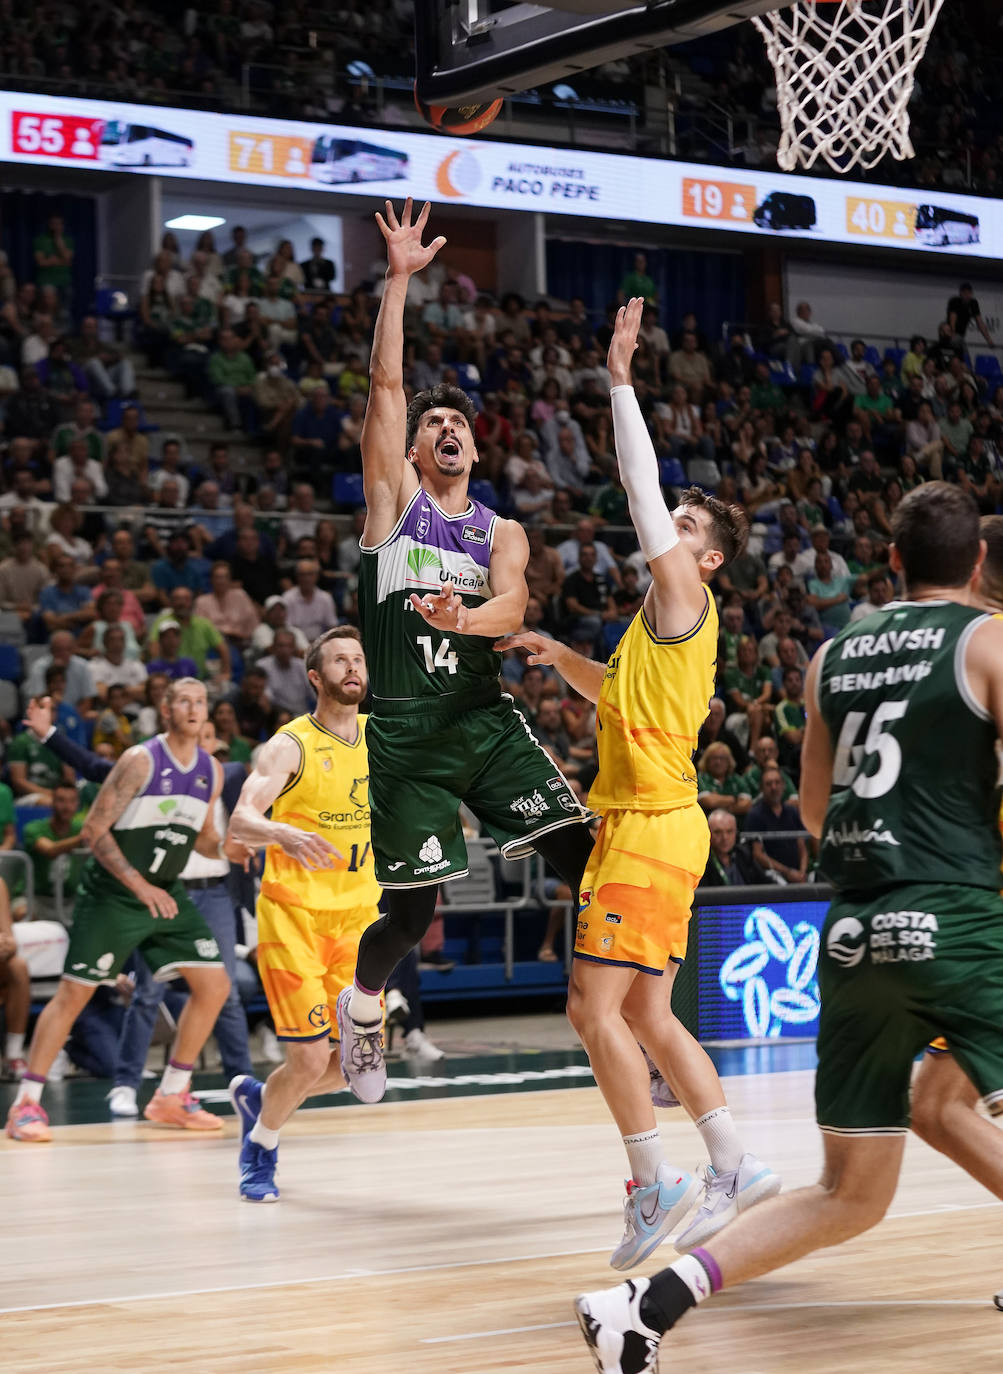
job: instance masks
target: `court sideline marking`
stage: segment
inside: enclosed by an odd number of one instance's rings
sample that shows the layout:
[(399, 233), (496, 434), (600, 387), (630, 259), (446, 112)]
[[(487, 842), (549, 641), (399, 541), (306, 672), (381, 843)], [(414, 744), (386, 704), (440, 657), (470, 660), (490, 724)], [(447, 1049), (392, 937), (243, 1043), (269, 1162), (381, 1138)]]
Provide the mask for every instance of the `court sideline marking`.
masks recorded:
[[(12, 1307), (0, 1307), (0, 1315), (154, 1301), (221, 1293), (255, 1291), (374, 1277), (389, 1277), (407, 1274), (427, 1274), (469, 1268), (542, 1261), (607, 1253), (608, 1246), (542, 1254), (517, 1255), (385, 1269), (351, 1269), (332, 1274), (249, 1283), (117, 1296), (109, 1296)], [(941, 1214), (946, 1211), (978, 1210), (1003, 1205), (997, 1199), (977, 1204), (939, 1205), (933, 1208), (903, 1213), (888, 1212), (888, 1219), (908, 1218)], [(864, 1303), (807, 1303), (800, 1306), (862, 1306)], [(912, 1305), (934, 1305), (937, 1301), (966, 1303), (971, 1300), (930, 1300), (930, 1303), (917, 1302)]]
[[(770, 1314), (781, 1311), (831, 1309), (891, 1308), (968, 1307), (992, 1307), (992, 1300), (963, 1299), (897, 1300), (885, 1300), (835, 1301), (731, 1304), (717, 1308), (723, 1312), (748, 1312)], [(419, 1339), (421, 1344), (438, 1344), (455, 1343), (548, 1330), (575, 1328), (579, 1324), (575, 1321), (567, 1321)]]

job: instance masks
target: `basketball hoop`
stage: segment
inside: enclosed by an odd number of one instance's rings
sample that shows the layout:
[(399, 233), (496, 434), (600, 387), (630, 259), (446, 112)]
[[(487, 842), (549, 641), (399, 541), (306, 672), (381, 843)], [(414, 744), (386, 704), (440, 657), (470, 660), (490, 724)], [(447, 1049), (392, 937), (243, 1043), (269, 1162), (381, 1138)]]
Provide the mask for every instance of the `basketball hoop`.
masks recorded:
[(887, 154), (900, 161), (915, 156), (909, 137), (909, 106), (917, 66), (924, 54), (943, 0), (798, 0), (783, 8), (751, 19), (763, 37), (776, 74), (782, 135), (776, 159), (785, 170), (812, 166), (821, 157), (836, 171), (844, 172), (856, 165), (871, 169)]

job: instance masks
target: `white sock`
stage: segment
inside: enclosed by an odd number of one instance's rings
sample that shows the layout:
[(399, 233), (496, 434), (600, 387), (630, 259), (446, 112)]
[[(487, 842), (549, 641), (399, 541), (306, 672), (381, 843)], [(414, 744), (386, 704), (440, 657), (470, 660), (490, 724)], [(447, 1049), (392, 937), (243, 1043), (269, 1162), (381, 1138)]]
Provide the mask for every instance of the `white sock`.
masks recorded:
[(349, 1013), (352, 1021), (359, 1025), (371, 1025), (382, 1021), (382, 990), (373, 992), (361, 987), (356, 980), (353, 986), (349, 1007)]
[(9, 1060), (22, 1059), (23, 1055), (25, 1039), (25, 1033), (17, 1033), (9, 1032), (6, 1034), (5, 1051), (5, 1057)]
[(25, 1101), (30, 1101), (36, 1104), (40, 1103), (43, 1089), (45, 1085), (44, 1081), (25, 1078), (21, 1080), (15, 1100), (18, 1103)]
[(665, 1159), (658, 1127), (651, 1131), (622, 1137), (624, 1146), (627, 1153), (632, 1180), (642, 1186), (648, 1186), (656, 1181), (658, 1167)]
[(269, 1150), (273, 1150), (277, 1147), (279, 1140), (279, 1131), (270, 1129), (264, 1126), (259, 1115), (257, 1120), (249, 1133), (249, 1139)]
[(162, 1095), (170, 1095), (182, 1093), (189, 1087), (191, 1079), (191, 1069), (176, 1068), (169, 1062), (164, 1072), (159, 1089)]
[(670, 1269), (688, 1288), (697, 1304), (712, 1295), (713, 1290), (706, 1267), (693, 1255), (687, 1255), (671, 1263)]
[(718, 1174), (736, 1172), (745, 1152), (728, 1107), (722, 1106), (707, 1113), (694, 1122), (710, 1155), (711, 1163)]

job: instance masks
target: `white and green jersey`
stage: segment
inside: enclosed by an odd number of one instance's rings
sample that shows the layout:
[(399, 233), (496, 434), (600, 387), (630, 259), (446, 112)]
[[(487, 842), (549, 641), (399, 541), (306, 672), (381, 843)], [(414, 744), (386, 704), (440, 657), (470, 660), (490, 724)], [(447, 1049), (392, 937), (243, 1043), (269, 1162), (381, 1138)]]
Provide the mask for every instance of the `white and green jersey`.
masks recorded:
[(894, 602), (846, 628), (819, 651), (824, 655), (818, 680), (818, 706), (830, 733), (834, 751), (832, 791), (823, 829), (820, 862), (824, 875), (840, 889), (859, 890), (916, 882), (960, 884), (996, 890), (1000, 887), (1001, 847), (994, 718), (974, 698), (965, 675), (965, 653), (971, 634), (989, 618), (975, 608), (947, 601)]
[(361, 545), (359, 609), (376, 717), (446, 714), (498, 699), (501, 657), (492, 648), (492, 638), (439, 631), (425, 622), (409, 603), (412, 592), (420, 597), (439, 591), (449, 579), (468, 607), (481, 605), (492, 596), (488, 575), (497, 514), (474, 500), (461, 515), (447, 516), (420, 487), (385, 541), (371, 548)]

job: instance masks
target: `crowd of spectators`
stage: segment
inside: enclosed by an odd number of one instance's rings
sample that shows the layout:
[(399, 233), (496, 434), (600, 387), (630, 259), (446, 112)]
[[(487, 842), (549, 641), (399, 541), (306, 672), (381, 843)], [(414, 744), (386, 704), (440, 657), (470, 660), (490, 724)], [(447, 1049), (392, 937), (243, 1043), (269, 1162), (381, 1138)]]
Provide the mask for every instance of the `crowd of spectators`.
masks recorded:
[[(53, 0), (22, 16), (10, 0), (0, 2), (0, 69), (9, 87), (215, 109), (246, 106), (291, 118), (413, 124), (417, 118), (407, 91), (413, 75), (413, 20), (410, 0), (364, 5), (357, 0), (296, 1), (278, 8), (268, 0), (215, 0), (203, 7), (172, 7), (163, 0), (102, 0), (82, 9)], [(623, 121), (622, 140), (645, 136), (645, 112), (659, 107), (645, 90), (665, 92), (657, 128), (664, 132), (664, 104), (673, 106), (680, 156), (715, 161), (727, 157), (750, 166), (774, 166), (779, 132), (775, 78), (760, 37), (750, 24), (741, 24), (705, 38), (630, 59), (617, 59), (574, 77), (577, 105), (576, 141), (587, 147), (593, 131), (600, 146), (608, 146), (617, 133), (604, 125), (600, 112), (621, 108), (632, 117)], [(916, 158), (902, 165), (885, 158), (874, 177), (924, 186), (968, 186), (990, 195), (998, 194), (1003, 154), (1003, 127), (995, 94), (1003, 67), (1003, 33), (997, 5), (988, 0), (972, 0), (963, 26), (941, 21), (935, 30), (909, 107)], [(532, 111), (536, 118), (554, 109), (566, 118), (563, 101), (546, 90), (532, 92)], [(732, 121), (732, 146), (722, 139), (722, 114)], [(581, 115), (596, 110), (595, 130)]]
[[(356, 586), (362, 525), (360, 436), (378, 288), (339, 293), (320, 241), (302, 263), (282, 243), (265, 260), (252, 256), (238, 227), (228, 248), (203, 235), (185, 261), (168, 235), (149, 271), (133, 340), (107, 342), (93, 316), (73, 321), (58, 273), (74, 251), (55, 216), (37, 240), (35, 281), (9, 281), (0, 327), (5, 356), (0, 501), (0, 629), (3, 846), (12, 847), (29, 818), (48, 820), (72, 776), (18, 721), (28, 698), (51, 696), (60, 730), (110, 758), (157, 731), (159, 705), (170, 678), (193, 673), (208, 683), (218, 756), (245, 765), (277, 725), (313, 704), (302, 660), (308, 642), (331, 625), (357, 621)], [(891, 516), (905, 493), (932, 476), (961, 484), (987, 512), (1003, 506), (1003, 379), (990, 354), (971, 360), (969, 344), (993, 339), (970, 286), (961, 284), (926, 337), (881, 355), (864, 340), (833, 342), (806, 302), (771, 306), (760, 326), (713, 341), (713, 324), (659, 303), (645, 254), (637, 253), (619, 291), (647, 298), (633, 378), (670, 505), (691, 482), (745, 506), (753, 529), (747, 552), (714, 581), (721, 626), (717, 687), (695, 762), (715, 844), (705, 881), (802, 880), (812, 872), (813, 850), (797, 832), (804, 667), (822, 640), (893, 598), (887, 555)], [(475, 403), (478, 454), (471, 494), (524, 523), (529, 539), (527, 626), (560, 637), (585, 654), (607, 658), (640, 605), (649, 581), (617, 474), (604, 361), (616, 302), (597, 320), (578, 299), (564, 305), (485, 293), (447, 258), (413, 280), (406, 321), (406, 380), (410, 391), (450, 380), (466, 388)], [(584, 796), (596, 771), (595, 710), (550, 671), (507, 653), (501, 675), (548, 750)], [(257, 461), (235, 473), (226, 436), (194, 460), (187, 435), (143, 426), (142, 386), (150, 362), (171, 375), (234, 429), (259, 442)], [(63, 816), (45, 844), (67, 841)], [(160, 292), (170, 304), (162, 319), (151, 308)]]

